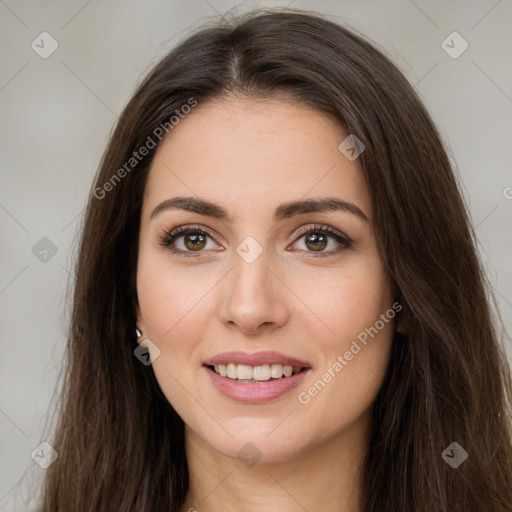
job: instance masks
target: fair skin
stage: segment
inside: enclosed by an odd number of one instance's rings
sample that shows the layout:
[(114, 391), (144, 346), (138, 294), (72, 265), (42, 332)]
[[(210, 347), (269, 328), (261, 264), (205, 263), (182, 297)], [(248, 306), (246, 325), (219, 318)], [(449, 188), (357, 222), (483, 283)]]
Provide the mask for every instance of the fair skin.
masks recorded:
[[(372, 326), (393, 304), (390, 284), (379, 256), (372, 221), (372, 205), (358, 159), (350, 161), (337, 148), (347, 135), (330, 117), (308, 107), (282, 99), (260, 100), (232, 98), (201, 103), (174, 128), (158, 149), (150, 169), (143, 200), (137, 274), (137, 326), (151, 343), (152, 368), (163, 393), (184, 421), (190, 486), (182, 511), (307, 511), (359, 512), (361, 465), (367, 448), (371, 406), (381, 386), (389, 360), (395, 321), (388, 321), (366, 345), (337, 372), (332, 364), (347, 352), (360, 333)], [(311, 368), (298, 386), (265, 403), (242, 403), (224, 395), (215, 387), (202, 362), (213, 355), (235, 350), (253, 353), (272, 350), (307, 362)], [(275, 221), (273, 211), (285, 202), (330, 197), (354, 204), (368, 217), (368, 221), (349, 211), (337, 210), (297, 214)], [(167, 199), (181, 196), (200, 198), (221, 206), (231, 217), (227, 220), (177, 208), (164, 209), (151, 217), (154, 208)], [(188, 225), (208, 231), (202, 244), (182, 234), (167, 248), (158, 243), (171, 229)], [(300, 227), (329, 226), (352, 241), (347, 248), (328, 233), (324, 243), (317, 242), (322, 231), (296, 235)], [(263, 251), (249, 264), (235, 249), (250, 235)], [(246, 465), (237, 453), (250, 441), (250, 453), (260, 458), (255, 465)], [(319, 392), (307, 392), (331, 368), (330, 376)]]

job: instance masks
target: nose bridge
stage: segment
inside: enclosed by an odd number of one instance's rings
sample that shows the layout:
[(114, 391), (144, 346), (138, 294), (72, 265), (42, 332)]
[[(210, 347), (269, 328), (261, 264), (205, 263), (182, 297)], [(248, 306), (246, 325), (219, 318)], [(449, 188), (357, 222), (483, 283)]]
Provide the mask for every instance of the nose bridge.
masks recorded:
[(269, 277), (271, 273), (269, 269), (269, 257), (268, 250), (262, 251), (259, 255), (255, 255), (254, 248), (250, 247), (247, 252), (247, 243), (244, 247), (241, 243), (237, 250), (237, 254), (234, 258), (233, 292), (245, 295), (249, 295), (256, 299), (261, 298), (267, 298), (270, 293), (270, 286)]
[(257, 331), (260, 326), (264, 324), (282, 325), (286, 321), (287, 311), (281, 283), (276, 278), (270, 268), (272, 264), (270, 251), (266, 250), (251, 237), (247, 237), (236, 249), (236, 253), (233, 254), (233, 270), (230, 274), (223, 301), (223, 306), (220, 311), (221, 321), (236, 324), (242, 329), (249, 331)]
[(230, 295), (233, 300), (247, 308), (252, 305), (252, 309), (261, 308), (273, 297), (271, 278), (271, 273), (269, 269), (269, 255), (268, 250), (262, 250), (258, 255), (254, 246), (251, 246), (251, 242), (244, 242), (238, 247), (234, 256), (234, 270), (231, 280), (230, 287), (231, 291)]
[(238, 293), (244, 296), (252, 296), (257, 300), (266, 299), (271, 292), (270, 288), (272, 285), (269, 280), (271, 273), (268, 267), (272, 264), (270, 250), (264, 239), (265, 233), (258, 232), (257, 236), (249, 235), (244, 237), (234, 249), (233, 257), (234, 271), (231, 286), (234, 293)]

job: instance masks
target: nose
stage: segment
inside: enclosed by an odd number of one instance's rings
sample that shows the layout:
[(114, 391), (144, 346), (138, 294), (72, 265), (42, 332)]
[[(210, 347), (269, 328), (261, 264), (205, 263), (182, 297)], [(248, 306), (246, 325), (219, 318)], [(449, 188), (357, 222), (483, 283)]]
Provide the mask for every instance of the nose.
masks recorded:
[[(286, 301), (286, 294), (290, 293), (283, 283), (283, 276), (278, 276), (279, 272), (270, 267), (266, 251), (261, 254), (255, 261), (249, 263), (234, 253), (234, 268), (226, 277), (224, 286), (221, 291), (221, 304), (218, 315), (222, 323), (231, 328), (237, 328), (244, 333), (253, 335), (273, 330), (285, 325), (289, 318), (289, 311)], [(291, 302), (290, 297), (287, 302)]]

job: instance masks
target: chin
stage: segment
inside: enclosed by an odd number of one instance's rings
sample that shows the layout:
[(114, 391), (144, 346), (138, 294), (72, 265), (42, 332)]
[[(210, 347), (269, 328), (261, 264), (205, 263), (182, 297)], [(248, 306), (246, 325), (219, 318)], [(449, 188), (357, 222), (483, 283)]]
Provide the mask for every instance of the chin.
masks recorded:
[[(301, 452), (308, 446), (307, 436), (299, 428), (290, 430), (291, 422), (287, 425), (290, 418), (284, 421), (285, 415), (278, 420), (272, 419), (241, 417), (221, 423), (224, 428), (208, 428), (205, 432), (204, 425), (197, 434), (216, 451), (226, 456), (243, 462), (246, 457), (258, 459), (258, 463), (273, 463), (290, 461), (298, 457)], [(224, 430), (225, 428), (231, 435)]]

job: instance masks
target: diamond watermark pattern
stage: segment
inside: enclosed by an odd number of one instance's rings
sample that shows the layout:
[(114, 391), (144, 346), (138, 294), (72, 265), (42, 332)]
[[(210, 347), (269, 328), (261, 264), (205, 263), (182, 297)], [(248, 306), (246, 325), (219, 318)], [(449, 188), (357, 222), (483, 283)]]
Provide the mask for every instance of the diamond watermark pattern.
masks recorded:
[(248, 441), (237, 453), (237, 458), (245, 465), (250, 468), (254, 466), (262, 457), (262, 452), (252, 443)]
[(32, 459), (38, 464), (41, 468), (46, 469), (58, 458), (58, 453), (48, 442), (43, 442), (35, 448), (31, 454)]
[(457, 469), (468, 457), (468, 453), (456, 442), (452, 442), (442, 453), (442, 457), (452, 468)]
[(31, 46), (34, 51), (43, 59), (47, 59), (56, 51), (58, 47), (58, 42), (47, 32), (45, 31), (40, 34), (32, 41)]
[(259, 243), (251, 236), (248, 236), (237, 246), (236, 251), (243, 260), (247, 263), (251, 263), (255, 261), (259, 257), (263, 251), (263, 249)]
[(468, 42), (461, 36), (458, 32), (454, 31), (447, 36), (441, 43), (441, 47), (452, 59), (456, 59), (462, 55), (466, 51), (469, 46)]
[(350, 135), (340, 143), (338, 147), (339, 151), (349, 160), (352, 161), (356, 160), (359, 155), (362, 154), (365, 149), (365, 146), (360, 139), (359, 139), (354, 135)]
[(42, 237), (32, 248), (32, 252), (42, 263), (46, 263), (58, 252), (57, 246), (50, 240), (46, 237)]
[(151, 365), (160, 355), (160, 349), (148, 338), (143, 340), (139, 346), (134, 350), (134, 355), (146, 366)]

